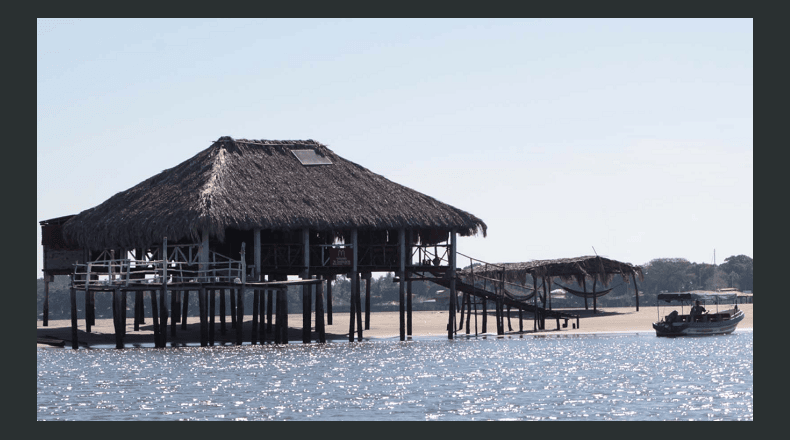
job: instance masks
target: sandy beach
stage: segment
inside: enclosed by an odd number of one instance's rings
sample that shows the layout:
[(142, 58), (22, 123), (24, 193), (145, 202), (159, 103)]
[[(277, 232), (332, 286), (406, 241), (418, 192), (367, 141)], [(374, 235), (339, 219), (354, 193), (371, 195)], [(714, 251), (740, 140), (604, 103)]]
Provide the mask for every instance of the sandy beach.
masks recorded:
[[(667, 314), (672, 309), (664, 306), (659, 313), (655, 306), (642, 306), (637, 313), (634, 307), (614, 308), (599, 308), (596, 314), (592, 310), (566, 309), (562, 311), (580, 315), (579, 328), (574, 329), (572, 319), (566, 327), (556, 331), (556, 320), (546, 320), (546, 330), (534, 332), (532, 319), (524, 317), (523, 332), (519, 332), (518, 312), (514, 310), (511, 314), (510, 323), (513, 330), (509, 331), (507, 318), (505, 324), (506, 335), (532, 335), (536, 333), (543, 335), (556, 335), (586, 333), (627, 332), (653, 332), (652, 323), (656, 321), (660, 313)], [(419, 311), (413, 313), (412, 336), (447, 336), (448, 311)], [(97, 319), (90, 333), (86, 332), (84, 319), (79, 319), (78, 324), (78, 340), (81, 347), (115, 346), (115, 339), (112, 319)], [(399, 339), (399, 312), (372, 312), (370, 330), (363, 330), (363, 339)], [(185, 331), (181, 323), (177, 323), (176, 336), (172, 336), (168, 325), (168, 345), (200, 344), (200, 326), (198, 317), (189, 317)], [(71, 333), (71, 320), (51, 320), (46, 328), (40, 319), (37, 323), (37, 338), (49, 338), (66, 340), (66, 347), (70, 347)], [(143, 344), (147, 346), (153, 343), (153, 326), (150, 318), (135, 332), (132, 319), (128, 317), (124, 342), (127, 347)], [(333, 313), (333, 324), (326, 327), (327, 341), (348, 341), (349, 313)], [(302, 314), (289, 314), (289, 342), (302, 343)], [(233, 344), (236, 336), (236, 330), (232, 328), (228, 316), (225, 335), (220, 332), (219, 318), (215, 324), (215, 345)], [(753, 329), (753, 304), (739, 304), (746, 316), (737, 329)], [(252, 315), (247, 315), (244, 320), (243, 335), (245, 344), (249, 344), (252, 325)], [(495, 319), (493, 314), (488, 317), (488, 334), (495, 333)], [(482, 334), (482, 316), (477, 316), (477, 331)], [(470, 326), (470, 334), (475, 335), (474, 314)], [(273, 339), (270, 333), (266, 342), (271, 343)], [(45, 344), (36, 344), (40, 347), (51, 347)], [(458, 333), (466, 335), (465, 328)], [(313, 331), (314, 342), (316, 337)]]

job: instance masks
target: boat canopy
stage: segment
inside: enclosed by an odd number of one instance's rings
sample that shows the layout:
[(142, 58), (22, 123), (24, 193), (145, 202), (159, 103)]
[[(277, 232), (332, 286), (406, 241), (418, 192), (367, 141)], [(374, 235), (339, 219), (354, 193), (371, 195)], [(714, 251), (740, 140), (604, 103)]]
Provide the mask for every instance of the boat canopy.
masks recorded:
[(665, 293), (659, 294), (657, 299), (660, 301), (672, 302), (673, 301), (694, 301), (698, 300), (713, 304), (719, 304), (733, 302), (737, 300), (737, 294), (732, 292), (695, 291), (690, 292), (674, 293)]

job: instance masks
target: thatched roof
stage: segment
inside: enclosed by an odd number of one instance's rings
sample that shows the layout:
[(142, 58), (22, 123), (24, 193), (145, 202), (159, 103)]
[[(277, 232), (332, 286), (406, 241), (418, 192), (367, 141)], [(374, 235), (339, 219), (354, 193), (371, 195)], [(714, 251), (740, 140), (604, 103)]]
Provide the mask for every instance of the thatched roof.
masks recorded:
[[(170, 241), (188, 237), (197, 238), (203, 229), (223, 241), (225, 228), (291, 230), (309, 227), (318, 230), (416, 228), (456, 229), (460, 235), (486, 234), (487, 225), (476, 216), (389, 180), (337, 155), (324, 145), (312, 140), (298, 141), (245, 140), (222, 137), (209, 147), (183, 163), (162, 172), (125, 191), (120, 192), (101, 204), (78, 214), (64, 225), (64, 233), (84, 246), (94, 249), (122, 246), (131, 247), (158, 244), (166, 236)], [(292, 150), (313, 150), (319, 157), (331, 161), (329, 165), (303, 165)]]
[[(527, 275), (537, 278), (546, 277), (559, 277), (563, 282), (582, 284), (585, 279), (595, 279), (603, 286), (609, 285), (616, 275), (621, 275), (627, 283), (633, 276), (643, 280), (644, 276), (641, 267), (598, 256), (582, 256), (582, 257), (548, 260), (534, 260), (527, 262), (497, 264), (504, 268), (506, 281), (516, 283), (527, 284)], [(496, 278), (497, 270), (501, 273), (501, 269), (489, 269), (488, 274), (484, 267), (474, 267), (474, 274)], [(464, 274), (470, 272), (469, 268), (463, 270)]]

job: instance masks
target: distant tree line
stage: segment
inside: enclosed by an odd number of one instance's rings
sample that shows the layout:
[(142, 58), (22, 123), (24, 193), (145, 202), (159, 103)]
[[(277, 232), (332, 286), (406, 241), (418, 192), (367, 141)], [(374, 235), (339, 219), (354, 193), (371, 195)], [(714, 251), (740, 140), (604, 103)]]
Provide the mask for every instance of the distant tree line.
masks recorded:
[[(657, 295), (662, 292), (675, 292), (693, 290), (715, 290), (721, 288), (731, 287), (744, 291), (753, 291), (753, 259), (743, 254), (726, 258), (722, 264), (692, 263), (685, 259), (675, 258), (665, 258), (655, 259), (642, 266), (645, 277), (644, 281), (637, 281), (640, 292), (640, 306), (655, 305)], [(399, 286), (392, 272), (371, 279), (371, 311), (399, 311)], [(412, 281), (413, 310), (447, 310), (448, 289), (428, 281)], [(69, 277), (56, 275), (54, 282), (50, 283), (49, 319), (70, 319), (69, 288)], [(614, 290), (597, 300), (597, 307), (624, 307), (635, 306), (633, 281), (624, 284), (618, 277), (610, 285)], [(333, 283), (333, 311), (339, 313), (348, 312), (351, 287), (350, 279), (340, 275)], [(112, 297), (110, 293), (97, 293), (96, 298), (96, 318), (111, 318)], [(564, 298), (552, 297), (552, 308), (584, 308), (584, 299), (567, 293)], [(302, 287), (290, 287), (288, 292), (289, 312), (298, 314), (302, 309)], [(43, 313), (44, 281), (41, 277), (37, 282), (37, 318), (41, 319)], [(189, 295), (189, 306), (190, 316), (198, 316), (198, 295), (194, 292)], [(78, 318), (84, 317), (84, 294), (77, 291)], [(250, 314), (252, 309), (252, 294), (248, 292), (245, 298), (245, 313)], [(361, 282), (362, 306), (365, 310), (365, 279)], [(132, 318), (133, 295), (129, 294), (128, 316)], [(146, 314), (150, 316), (150, 301), (146, 295), (145, 303)], [(562, 284), (575, 290), (583, 290), (580, 286), (573, 284)], [(588, 300), (588, 306), (592, 308), (592, 300)]]

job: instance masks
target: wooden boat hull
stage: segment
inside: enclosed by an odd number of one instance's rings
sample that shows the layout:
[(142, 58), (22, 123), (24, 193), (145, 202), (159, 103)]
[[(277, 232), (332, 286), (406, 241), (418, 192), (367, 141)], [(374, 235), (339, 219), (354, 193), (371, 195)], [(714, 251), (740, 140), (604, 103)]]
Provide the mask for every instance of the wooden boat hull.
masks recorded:
[(669, 323), (664, 321), (652, 324), (657, 336), (664, 337), (693, 336), (699, 336), (722, 335), (732, 333), (745, 316), (743, 311), (737, 310), (727, 319), (717, 321), (701, 322), (673, 322)]

